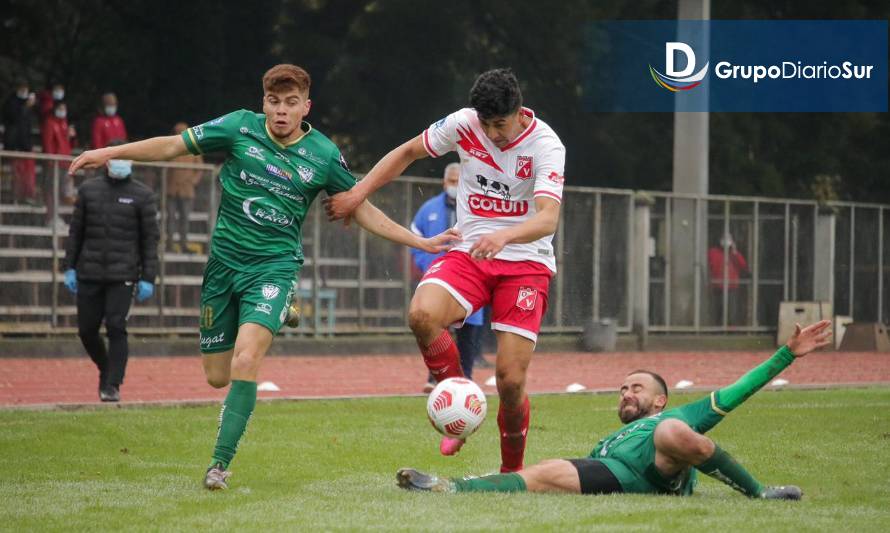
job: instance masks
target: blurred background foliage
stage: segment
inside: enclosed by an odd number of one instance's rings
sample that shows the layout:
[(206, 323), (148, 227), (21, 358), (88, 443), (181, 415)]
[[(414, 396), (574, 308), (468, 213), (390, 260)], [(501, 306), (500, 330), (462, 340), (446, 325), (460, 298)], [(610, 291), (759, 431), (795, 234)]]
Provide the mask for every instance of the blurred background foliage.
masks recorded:
[[(36, 90), (56, 80), (66, 84), (70, 114), (85, 140), (101, 91), (116, 91), (132, 138), (166, 134), (177, 120), (198, 123), (237, 108), (260, 109), (262, 73), (275, 62), (292, 62), (305, 67), (313, 77), (313, 109), (308, 120), (341, 145), (355, 171), (364, 172), (387, 151), (446, 114), (466, 105), (468, 90), (476, 74), (491, 67), (511, 66), (521, 80), (526, 104), (557, 131), (568, 148), (567, 184), (663, 190), (671, 189), (673, 117), (671, 113), (590, 114), (582, 109), (585, 24), (594, 20), (676, 18), (677, 0), (647, 0), (604, 2), (562, 0), (558, 3), (515, 0), (489, 0), (438, 2), (410, 0), (255, 0), (249, 3), (212, 0), (6, 0), (0, 3), (0, 90), (8, 96), (16, 79), (26, 77)], [(711, 193), (812, 198), (817, 175), (838, 176), (832, 184), (839, 199), (890, 203), (890, 119), (886, 113), (711, 113), (710, 186)], [(784, 0), (712, 1), (712, 19), (888, 19), (890, 3), (878, 0), (824, 1)], [(438, 175), (447, 161), (425, 159), (408, 170), (414, 175)]]

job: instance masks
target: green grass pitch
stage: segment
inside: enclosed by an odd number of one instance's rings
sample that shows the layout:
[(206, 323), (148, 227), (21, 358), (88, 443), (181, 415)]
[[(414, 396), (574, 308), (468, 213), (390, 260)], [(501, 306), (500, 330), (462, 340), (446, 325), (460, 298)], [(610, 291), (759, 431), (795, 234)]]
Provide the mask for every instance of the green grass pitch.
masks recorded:
[[(764, 392), (752, 399), (709, 434), (767, 484), (795, 483), (805, 490), (804, 502), (751, 501), (703, 475), (694, 497), (464, 494), (452, 495), (407, 493), (394, 486), (395, 469), (406, 465), (453, 476), (490, 473), (498, 466), (496, 398), (489, 397), (489, 418), (456, 459), (438, 456), (438, 437), (425, 419), (425, 397), (260, 403), (233, 465), (229, 491), (211, 493), (200, 487), (215, 435), (217, 407), (99, 409), (75, 411), (0, 411), (0, 529), (18, 531), (77, 530), (366, 530), (441, 531), (502, 529), (536, 531), (597, 530), (822, 531), (890, 531), (890, 388), (851, 390)], [(618, 427), (615, 396), (554, 395), (534, 397), (527, 461), (587, 455), (597, 439)], [(677, 395), (670, 404), (679, 405), (702, 395)]]

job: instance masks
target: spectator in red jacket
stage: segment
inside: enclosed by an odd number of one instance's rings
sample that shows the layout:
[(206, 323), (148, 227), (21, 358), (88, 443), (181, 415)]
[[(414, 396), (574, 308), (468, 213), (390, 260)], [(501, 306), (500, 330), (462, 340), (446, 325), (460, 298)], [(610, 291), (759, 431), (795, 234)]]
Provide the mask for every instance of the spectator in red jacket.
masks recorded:
[(46, 88), (37, 94), (38, 108), (41, 125), (47, 118), (51, 117), (54, 111), (55, 105), (59, 102), (64, 101), (65, 95), (65, 88), (63, 84), (58, 82), (51, 82)]
[(728, 325), (742, 325), (744, 304), (739, 297), (740, 278), (748, 273), (748, 265), (743, 255), (738, 250), (731, 234), (727, 233), (720, 239), (719, 244), (709, 248), (707, 256), (710, 276), (709, 288), (710, 286), (711, 318), (713, 324), (722, 324), (724, 286), (726, 286), (728, 318)]
[(112, 141), (121, 141), (126, 142), (127, 138), (127, 133), (123, 119), (118, 114), (118, 99), (114, 93), (109, 92), (102, 95), (102, 103), (99, 114), (94, 120), (92, 126), (92, 149), (106, 148)]
[[(41, 131), (43, 151), (47, 154), (71, 156), (72, 148), (76, 141), (76, 133), (73, 126), (69, 125), (67, 117), (67, 106), (64, 101), (56, 100), (53, 106), (52, 113), (46, 117), (42, 124)], [(73, 204), (76, 194), (73, 184), (73, 178), (66, 172), (70, 161), (51, 161), (45, 166), (44, 175), (44, 197), (47, 208), (47, 224), (56, 224), (62, 232), (67, 232), (67, 226), (59, 217), (55, 216), (55, 203), (53, 199), (53, 180), (57, 177), (59, 181), (60, 200), (69, 204)]]

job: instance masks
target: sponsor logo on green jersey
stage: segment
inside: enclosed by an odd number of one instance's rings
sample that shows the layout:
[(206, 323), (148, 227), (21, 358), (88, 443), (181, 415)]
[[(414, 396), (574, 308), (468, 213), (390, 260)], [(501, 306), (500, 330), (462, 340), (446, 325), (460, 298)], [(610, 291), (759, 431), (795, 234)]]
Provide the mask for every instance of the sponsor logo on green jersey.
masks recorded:
[(290, 181), (272, 181), (268, 178), (251, 173), (242, 170), (239, 175), (240, 180), (246, 185), (258, 187), (265, 189), (274, 194), (288, 198), (302, 204), (305, 200), (302, 195), (296, 194), (287, 189), (289, 185), (292, 185)]
[(244, 154), (248, 156), (256, 159), (261, 161), (265, 161), (265, 157), (263, 153), (263, 148), (258, 148), (254, 146), (250, 146)]
[(310, 152), (304, 147), (300, 146), (297, 150), (297, 153), (301, 156), (318, 165), (325, 166), (328, 164), (326, 160)]
[(294, 219), (274, 206), (269, 205), (270, 199), (266, 197), (258, 196), (245, 199), (242, 204), (242, 209), (248, 219), (255, 224), (262, 226), (271, 226), (288, 227), (293, 223)]

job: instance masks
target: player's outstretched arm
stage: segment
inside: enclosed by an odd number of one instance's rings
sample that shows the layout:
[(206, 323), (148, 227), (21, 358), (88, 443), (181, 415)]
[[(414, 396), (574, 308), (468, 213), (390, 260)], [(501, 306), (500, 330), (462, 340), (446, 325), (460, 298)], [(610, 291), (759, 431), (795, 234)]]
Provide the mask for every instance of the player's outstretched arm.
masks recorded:
[(717, 391), (713, 396), (716, 407), (725, 412), (731, 411), (763, 387), (792, 363), (795, 358), (802, 357), (815, 350), (827, 345), (831, 342), (830, 320), (824, 320), (803, 328), (797, 323), (794, 332), (786, 344), (779, 349), (773, 356), (747, 373), (733, 384)]
[(67, 172), (72, 175), (82, 168), (96, 168), (102, 166), (110, 159), (120, 159), (140, 161), (158, 161), (167, 160), (189, 153), (182, 136), (177, 135), (157, 137), (121, 145), (86, 151), (73, 160)]
[(348, 191), (335, 195), (324, 202), (326, 213), (330, 221), (348, 218), (373, 192), (382, 187), (404, 172), (407, 167), (416, 160), (427, 157), (428, 153), (423, 145), (422, 138), (418, 136), (391, 151), (378, 162), (364, 178)]
[[(365, 199), (354, 212), (355, 221), (363, 228), (371, 233), (396, 243), (420, 249), (432, 253), (437, 253), (449, 250), (462, 239), (457, 229), (451, 228), (438, 235), (429, 238), (425, 238), (394, 222), (379, 209)], [(334, 198), (348, 192), (336, 194)]]

